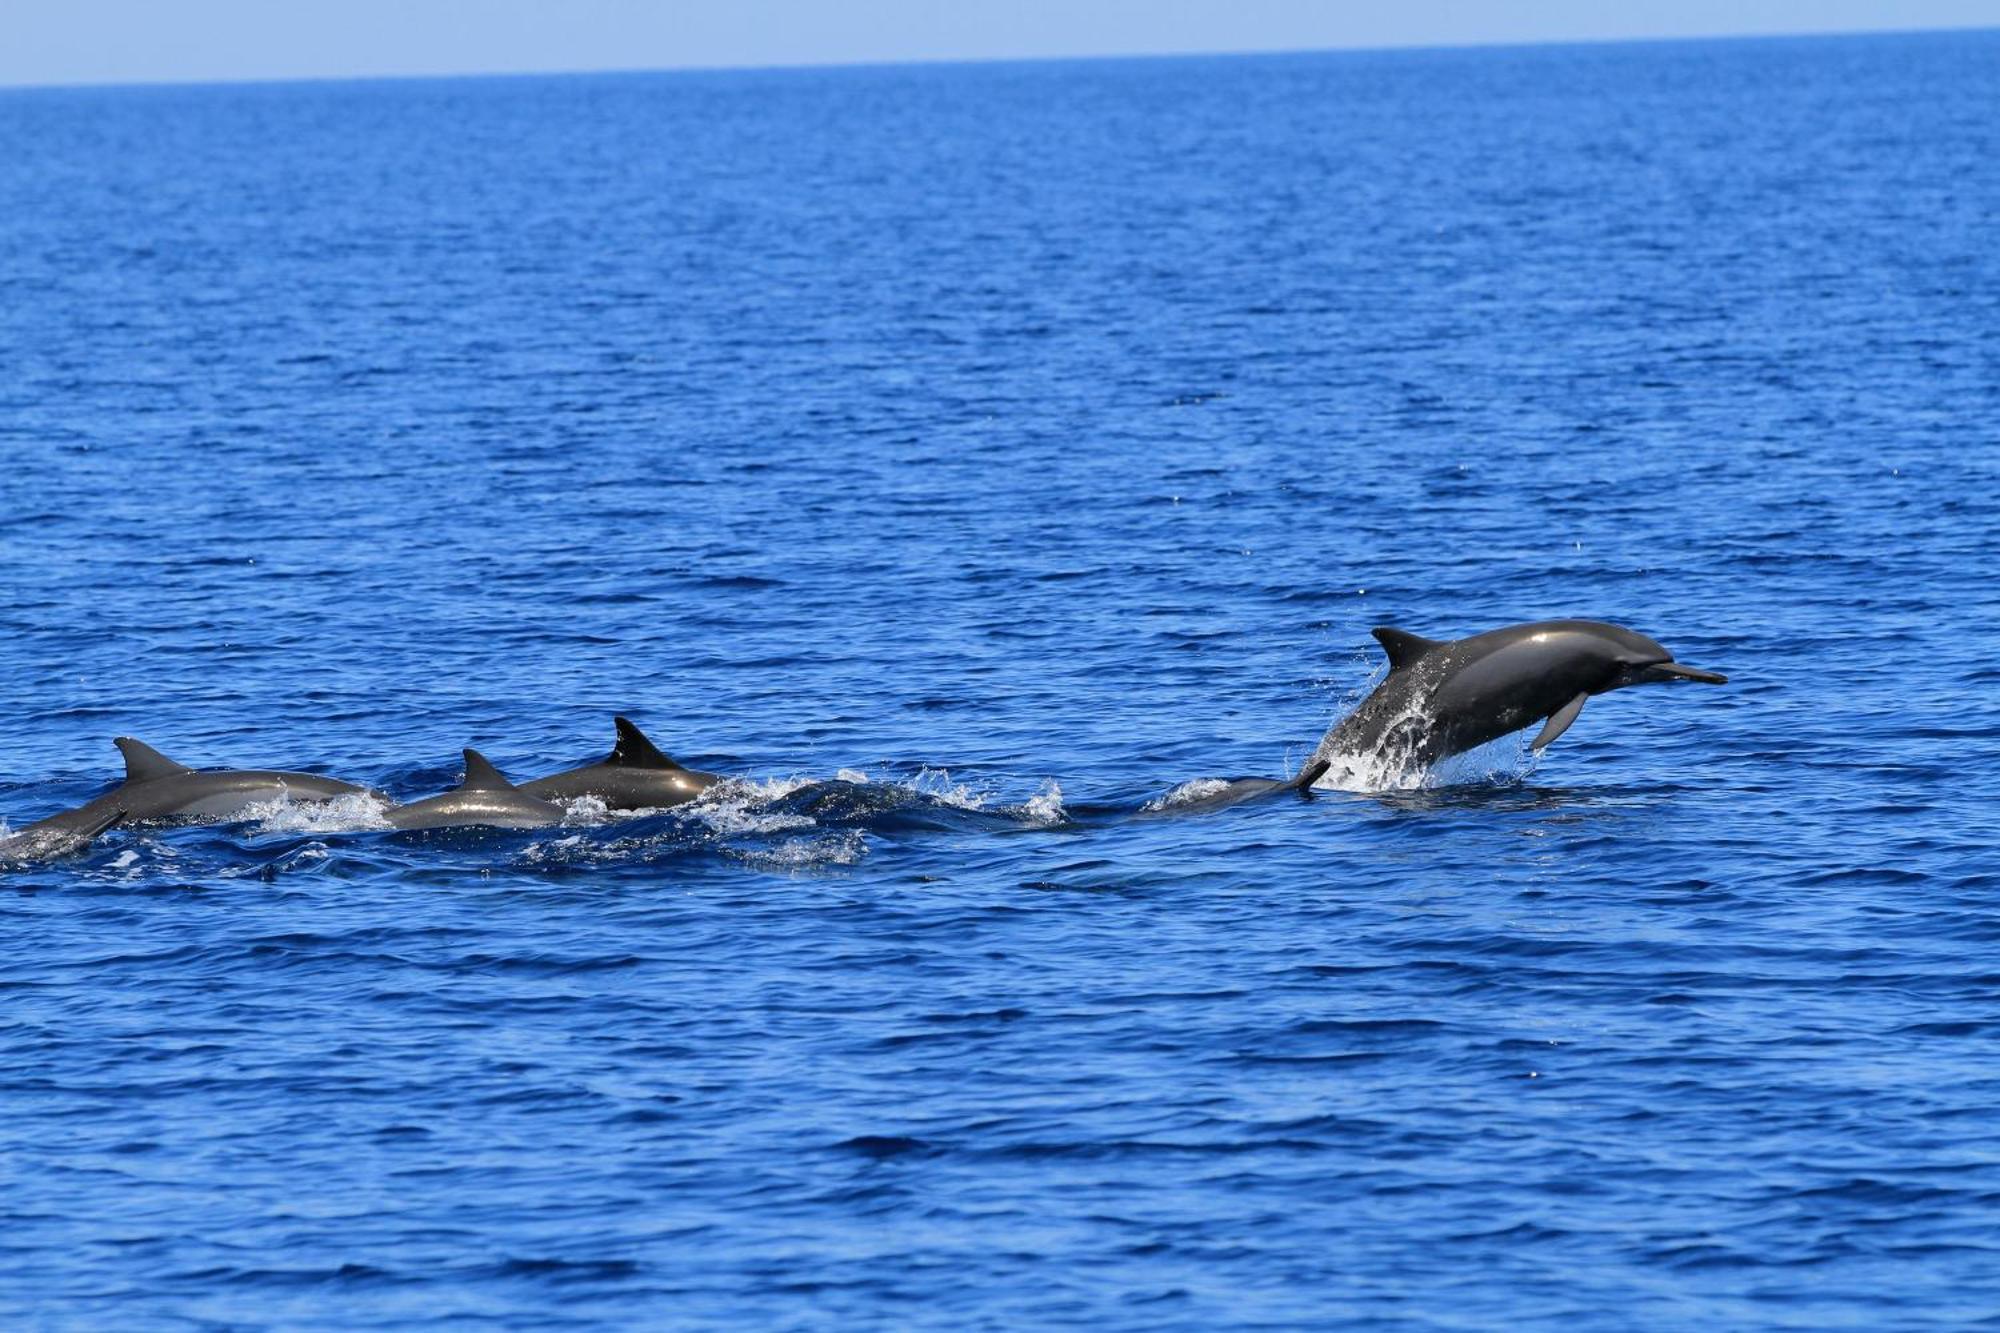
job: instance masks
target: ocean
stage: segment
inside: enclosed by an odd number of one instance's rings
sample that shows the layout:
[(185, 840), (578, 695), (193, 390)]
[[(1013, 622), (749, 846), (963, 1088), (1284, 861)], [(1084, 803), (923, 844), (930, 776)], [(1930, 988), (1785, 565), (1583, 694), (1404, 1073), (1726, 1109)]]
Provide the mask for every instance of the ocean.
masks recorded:
[[(1955, 1328), (2000, 1322), (2000, 706), (2000, 32), (1945, 35), (645, 75), (0, 92), (0, 815), (16, 829), (115, 782), (121, 734), (196, 766), (310, 769), (418, 799), (456, 783), (467, 744), (523, 780), (601, 756), (623, 712), (680, 760), (736, 779), (695, 807), (528, 832), (393, 833), (301, 806), (230, 825), (112, 830), (81, 856), (0, 873), (0, 1313), (12, 1328), (1330, 1329)], [(1628, 624), (1732, 683), (1610, 694), (1539, 757), (1517, 736), (1425, 778), (1178, 817), (1150, 808), (1202, 778), (1288, 774), (1383, 671), (1375, 625), (1446, 638), (1557, 615)]]

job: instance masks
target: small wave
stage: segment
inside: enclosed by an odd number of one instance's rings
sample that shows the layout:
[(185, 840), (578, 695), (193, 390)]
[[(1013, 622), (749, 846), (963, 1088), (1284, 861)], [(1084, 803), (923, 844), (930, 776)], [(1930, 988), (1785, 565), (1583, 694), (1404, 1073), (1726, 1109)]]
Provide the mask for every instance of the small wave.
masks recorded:
[(847, 830), (814, 838), (794, 838), (783, 840), (770, 847), (738, 850), (736, 854), (742, 862), (756, 868), (791, 873), (855, 865), (865, 858), (867, 850), (866, 839), (859, 830)]
[(640, 865), (686, 853), (695, 846), (685, 835), (657, 831), (643, 834), (620, 835), (607, 838), (579, 831), (533, 842), (519, 852), (516, 863), (525, 866), (554, 868), (588, 866)]
[(292, 849), (257, 867), (246, 868), (246, 872), (268, 881), (276, 880), (280, 875), (317, 873), (324, 870), (332, 863), (330, 849), (323, 843), (314, 841)]

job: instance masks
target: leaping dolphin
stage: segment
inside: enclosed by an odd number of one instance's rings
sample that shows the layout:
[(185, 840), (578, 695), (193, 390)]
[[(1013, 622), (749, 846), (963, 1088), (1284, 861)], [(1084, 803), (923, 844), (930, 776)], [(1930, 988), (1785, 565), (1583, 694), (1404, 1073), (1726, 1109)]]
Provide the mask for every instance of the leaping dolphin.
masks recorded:
[(543, 801), (562, 801), (588, 796), (603, 800), (608, 809), (620, 811), (671, 807), (692, 800), (720, 780), (717, 775), (686, 769), (657, 748), (628, 718), (614, 717), (618, 737), (610, 754), (600, 762), (519, 784), (519, 791)]
[(1313, 762), (1355, 760), (1427, 766), (1540, 721), (1544, 722), (1530, 747), (1538, 752), (1569, 729), (1590, 697), (1633, 685), (1683, 680), (1714, 684), (1728, 683), (1725, 675), (1679, 664), (1662, 644), (1626, 628), (1587, 620), (1551, 620), (1507, 627), (1451, 641), (1434, 640), (1387, 626), (1372, 631), (1390, 660), (1390, 675), (1349, 715), (1330, 729), (1314, 753)]
[(28, 825), (6, 841), (23, 850), (41, 846), (61, 849), (36, 858), (78, 850), (111, 824), (226, 819), (253, 805), (283, 799), (313, 803), (350, 795), (375, 796), (368, 788), (312, 774), (257, 770), (195, 770), (128, 736), (114, 740), (124, 757), (127, 771), (122, 783), (84, 805)]
[(1313, 785), (1335, 765), (1401, 770), (1420, 769), (1540, 721), (1544, 725), (1530, 745), (1539, 752), (1572, 725), (1588, 697), (1631, 685), (1684, 680), (1723, 685), (1727, 676), (1679, 664), (1664, 646), (1633, 631), (1599, 621), (1555, 620), (1511, 626), (1453, 641), (1434, 640), (1386, 626), (1371, 631), (1389, 656), (1390, 674), (1354, 711), (1331, 727), (1298, 775), (1288, 780), (1238, 778), (1186, 798), (1150, 805), (1141, 813), (1174, 815), (1207, 812), (1283, 793), (1310, 796)]
[(387, 820), (398, 830), (474, 827), (533, 829), (559, 823), (564, 816), (563, 808), (531, 796), (510, 782), (479, 751), (464, 749), (465, 778), (452, 792), (389, 810)]

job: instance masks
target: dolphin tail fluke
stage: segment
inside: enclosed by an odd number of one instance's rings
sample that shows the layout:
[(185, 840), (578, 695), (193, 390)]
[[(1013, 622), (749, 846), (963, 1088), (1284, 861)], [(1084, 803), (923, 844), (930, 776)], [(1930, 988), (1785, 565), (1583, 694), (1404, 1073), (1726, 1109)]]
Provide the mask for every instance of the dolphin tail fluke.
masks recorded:
[(1302, 797), (1311, 799), (1313, 784), (1331, 767), (1331, 761), (1327, 759), (1319, 759), (1311, 762), (1295, 777), (1285, 785), (1287, 789), (1295, 791)]
[(457, 789), (461, 791), (492, 790), (511, 791), (516, 787), (492, 763), (476, 750), (468, 748), (463, 751), (465, 766), (465, 777)]
[(627, 717), (619, 716), (613, 719), (617, 730), (617, 742), (605, 762), (608, 766), (676, 769), (682, 766), (660, 750)]
[(191, 768), (170, 759), (151, 747), (131, 737), (118, 737), (114, 742), (123, 755), (126, 763), (126, 783), (136, 783), (193, 772)]

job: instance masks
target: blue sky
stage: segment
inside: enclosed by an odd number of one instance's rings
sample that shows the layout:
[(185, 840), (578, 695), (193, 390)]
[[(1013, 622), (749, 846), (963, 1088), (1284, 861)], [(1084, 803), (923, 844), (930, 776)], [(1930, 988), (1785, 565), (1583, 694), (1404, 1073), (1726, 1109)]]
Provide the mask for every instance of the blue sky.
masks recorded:
[(2000, 0), (1498, 0), (1396, 0), (1391, 4), (1311, 0), (0, 0), (0, 85), (255, 79), (793, 64), (1459, 44), (2000, 26)]

